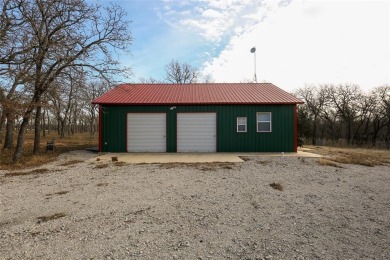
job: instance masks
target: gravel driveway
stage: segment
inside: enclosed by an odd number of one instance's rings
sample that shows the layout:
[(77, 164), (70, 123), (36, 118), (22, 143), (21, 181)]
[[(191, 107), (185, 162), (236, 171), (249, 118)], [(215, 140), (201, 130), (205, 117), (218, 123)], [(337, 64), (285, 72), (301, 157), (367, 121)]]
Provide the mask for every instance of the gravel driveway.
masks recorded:
[(315, 158), (255, 156), (245, 158), (247, 162), (186, 165), (170, 164), (143, 164), (133, 165), (117, 163), (104, 164), (100, 161), (89, 161), (95, 154), (80, 151), (75, 151), (61, 156), (56, 162), (41, 167), (33, 173), (29, 170), (25, 170), (26, 175), (8, 177), (6, 171), (0, 171), (0, 259), (388, 259), (390, 252), (390, 166), (369, 167), (352, 165), (341, 165), (342, 168), (318, 165)]

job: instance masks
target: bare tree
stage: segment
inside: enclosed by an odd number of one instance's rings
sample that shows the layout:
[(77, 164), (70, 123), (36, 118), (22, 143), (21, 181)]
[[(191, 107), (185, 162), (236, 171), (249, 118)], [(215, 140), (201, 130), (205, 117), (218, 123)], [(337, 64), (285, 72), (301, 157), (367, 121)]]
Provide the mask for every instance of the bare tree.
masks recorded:
[(340, 85), (336, 87), (332, 87), (328, 92), (331, 100), (339, 115), (346, 127), (346, 137), (348, 144), (351, 144), (353, 135), (353, 128), (355, 120), (358, 116), (359, 111), (359, 107), (358, 103), (362, 98), (362, 92), (359, 86), (346, 84), (347, 85)]
[(117, 5), (112, 5), (104, 8), (100, 6), (88, 3), (84, 0), (71, 0), (67, 1), (57, 0), (38, 0), (32, 1), (14, 0), (18, 5), (17, 9), (20, 15), (26, 23), (26, 31), (29, 37), (25, 41), (26, 46), (33, 46), (28, 53), (30, 61), (34, 66), (32, 85), (32, 95), (23, 114), (23, 119), (19, 131), (17, 144), (13, 158), (14, 163), (18, 161), (22, 153), (25, 131), (34, 110), (35, 110), (35, 127), (34, 154), (39, 153), (41, 112), (42, 111), (41, 102), (42, 96), (56, 79), (67, 69), (72, 68), (83, 67), (86, 72), (108, 79), (115, 73), (128, 73), (129, 69), (119, 67), (118, 61), (112, 57), (113, 50), (126, 51), (132, 39), (128, 27), (128, 23), (125, 19), (125, 12)]
[(90, 82), (86, 84), (86, 88), (82, 88), (81, 95), (84, 106), (85, 116), (86, 114), (86, 119), (89, 125), (89, 131), (91, 136), (93, 136), (97, 130), (95, 126), (97, 125), (98, 113), (98, 106), (95, 104), (91, 104), (91, 100), (95, 99), (110, 89), (110, 85), (103, 81), (93, 81), (95, 82)]
[[(18, 9), (22, 1), (10, 0), (2, 0), (0, 3), (0, 7), (1, 11), (0, 16), (0, 65), (7, 64), (7, 65), (16, 64), (22, 64), (25, 60), (20, 58), (24, 56), (22, 55), (30, 50), (35, 46), (28, 46), (24, 44), (24, 40), (26, 40), (26, 35), (25, 31), (26, 27), (26, 21), (21, 15)], [(0, 66), (0, 72), (8, 70), (6, 67)]]
[(139, 78), (140, 83), (145, 84), (152, 84), (163, 83), (163, 82), (156, 79), (152, 77), (146, 78), (140, 77), (142, 78)]
[(211, 74), (207, 74), (203, 76), (202, 81), (202, 82), (207, 83), (215, 83), (215, 80)]
[(197, 69), (186, 63), (181, 64), (176, 60), (171, 60), (171, 62), (165, 66), (166, 76), (166, 80), (171, 83), (178, 84), (183, 84), (196, 83), (198, 79), (199, 75), (199, 71)]
[(375, 144), (377, 136), (380, 130), (386, 127), (387, 129), (385, 135), (384, 133), (384, 137), (386, 144), (387, 148), (390, 148), (390, 85), (384, 85), (373, 90), (372, 94), (374, 98), (375, 108), (375, 113), (373, 121), (373, 125), (374, 129), (373, 134), (374, 135), (373, 140), (373, 144)]
[(298, 89), (297, 95), (304, 100), (308, 110), (310, 114), (313, 118), (312, 123), (312, 144), (315, 145), (318, 133), (317, 129), (319, 122), (319, 118), (328, 99), (328, 95), (327, 94), (329, 86), (327, 85), (322, 85), (318, 87), (308, 85), (303, 88)]
[(55, 112), (55, 114), (59, 124), (59, 132), (60, 138), (63, 138), (67, 129), (69, 133), (69, 130), (72, 112), (73, 108), (77, 102), (74, 101), (79, 93), (79, 89), (83, 83), (83, 76), (81, 73), (77, 73), (77, 71), (70, 71), (60, 79), (53, 82), (47, 93), (48, 93), (48, 97), (51, 102)]

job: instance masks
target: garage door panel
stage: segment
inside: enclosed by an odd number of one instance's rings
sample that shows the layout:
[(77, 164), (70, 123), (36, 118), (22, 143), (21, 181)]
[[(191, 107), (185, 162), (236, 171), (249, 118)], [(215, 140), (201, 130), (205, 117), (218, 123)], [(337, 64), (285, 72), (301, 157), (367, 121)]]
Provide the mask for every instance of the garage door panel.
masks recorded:
[(216, 113), (177, 113), (177, 152), (216, 152)]
[(127, 152), (166, 152), (166, 113), (127, 113)]

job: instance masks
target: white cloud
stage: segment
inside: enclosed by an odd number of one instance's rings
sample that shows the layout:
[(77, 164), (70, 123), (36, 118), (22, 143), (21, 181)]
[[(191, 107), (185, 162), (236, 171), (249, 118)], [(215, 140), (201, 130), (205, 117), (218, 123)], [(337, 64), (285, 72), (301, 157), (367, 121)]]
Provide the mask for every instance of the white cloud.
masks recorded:
[[(206, 40), (216, 43), (220, 42), (225, 36), (230, 35), (232, 30), (236, 27), (245, 24), (246, 19), (252, 20), (255, 18), (252, 14), (253, 10), (253, 6), (259, 6), (264, 1), (258, 0), (203, 0), (200, 2), (191, 2), (196, 3), (200, 5), (192, 5), (189, 1), (184, 7), (186, 12), (177, 12), (174, 16), (172, 12), (163, 12), (161, 17), (166, 23), (171, 25), (174, 24), (183, 26), (187, 30), (191, 30), (200, 35)], [(182, 5), (172, 5), (170, 10), (177, 8)]]
[[(287, 90), (292, 90), (302, 86), (306, 83), (340, 83), (351, 82), (356, 83), (367, 89), (390, 82), (390, 3), (386, 1), (307, 1), (297, 0), (289, 4), (269, 0), (264, 2), (252, 11), (247, 13), (247, 21), (239, 26), (236, 22), (227, 29), (235, 34), (230, 39), (228, 44), (219, 56), (204, 64), (204, 73), (213, 75), (218, 82), (235, 82), (253, 78), (253, 55), (249, 51), (251, 47), (256, 46), (257, 50), (257, 75), (258, 81), (269, 81)], [(221, 8), (228, 8), (219, 3)], [(242, 5), (240, 10), (246, 9)]]

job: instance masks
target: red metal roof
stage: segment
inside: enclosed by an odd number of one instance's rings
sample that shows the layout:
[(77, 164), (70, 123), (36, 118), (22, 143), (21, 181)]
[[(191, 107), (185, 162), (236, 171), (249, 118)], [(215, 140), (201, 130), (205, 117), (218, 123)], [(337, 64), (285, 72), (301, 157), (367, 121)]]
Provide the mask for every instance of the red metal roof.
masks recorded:
[(91, 102), (97, 104), (128, 105), (181, 105), (189, 104), (193, 105), (200, 104), (297, 104), (303, 102), (290, 94), (270, 83), (198, 83), (194, 84), (122, 84), (111, 90)]

